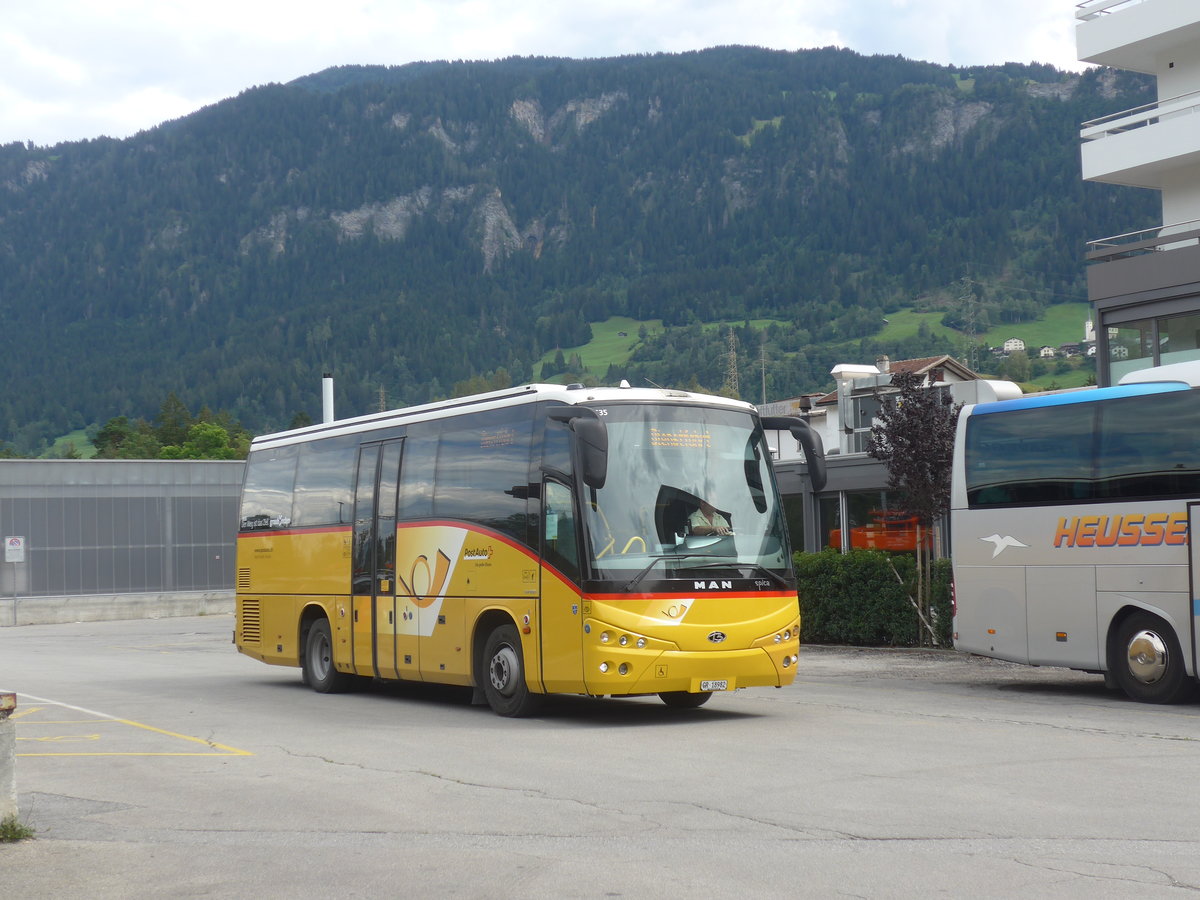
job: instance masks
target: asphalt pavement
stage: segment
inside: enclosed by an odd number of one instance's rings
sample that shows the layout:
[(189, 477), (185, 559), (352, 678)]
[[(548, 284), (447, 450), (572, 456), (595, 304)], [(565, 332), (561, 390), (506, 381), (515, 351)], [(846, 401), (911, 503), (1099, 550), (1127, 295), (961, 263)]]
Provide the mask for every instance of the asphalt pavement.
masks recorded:
[(13, 898), (250, 897), (830, 897), (1168, 897), (1200, 891), (1200, 705), (1142, 706), (1106, 689), (1096, 675), (1017, 666), (944, 651), (804, 647), (795, 685), (720, 694), (699, 710), (671, 710), (655, 699), (555, 698), (536, 719), (507, 720), (471, 704), (468, 691), (419, 685), (380, 686), (351, 695), (319, 695), (300, 685), (298, 670), (267, 666), (239, 655), (231, 644), (232, 616), (0, 628), (0, 689), (16, 690), (16, 772), (20, 818), (37, 832), (34, 840), (0, 846), (0, 895)]

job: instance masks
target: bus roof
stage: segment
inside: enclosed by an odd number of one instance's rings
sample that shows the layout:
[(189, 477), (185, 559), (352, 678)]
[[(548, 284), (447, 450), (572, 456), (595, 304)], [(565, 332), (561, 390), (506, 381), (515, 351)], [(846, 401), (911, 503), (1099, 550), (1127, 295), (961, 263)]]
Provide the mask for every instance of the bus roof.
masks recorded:
[(754, 413), (756, 408), (750, 403), (718, 396), (679, 390), (654, 388), (565, 386), (553, 384), (526, 384), (518, 387), (359, 416), (256, 437), (251, 448), (256, 449), (269, 445), (280, 446), (336, 435), (366, 432), (381, 428), (415, 422), (449, 417), (464, 412), (502, 408), (549, 400), (565, 404), (617, 402), (681, 403), (733, 409)]
[(969, 414), (975, 416), (1027, 409), (1042, 408), (1096, 402), (1115, 399), (1190, 390), (1190, 385), (1180, 381), (1152, 381), (1139, 383), (1124, 384), (1105, 388), (1036, 394), (1010, 400), (982, 403), (969, 408)]

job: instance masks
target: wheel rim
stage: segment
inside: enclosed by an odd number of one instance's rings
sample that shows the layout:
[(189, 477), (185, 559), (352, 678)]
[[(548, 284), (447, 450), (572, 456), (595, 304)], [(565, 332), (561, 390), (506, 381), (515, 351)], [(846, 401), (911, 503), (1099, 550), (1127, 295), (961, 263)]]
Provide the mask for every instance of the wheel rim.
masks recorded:
[(318, 681), (322, 681), (328, 676), (330, 668), (330, 642), (328, 638), (322, 631), (313, 637), (310, 653), (310, 664), (313, 676)]
[(1156, 683), (1165, 675), (1168, 665), (1168, 651), (1166, 643), (1160, 635), (1150, 630), (1142, 630), (1132, 636), (1127, 646), (1127, 664), (1129, 673), (1138, 681), (1148, 685)]
[(507, 644), (497, 649), (491, 660), (490, 669), (490, 680), (494, 689), (504, 696), (510, 696), (514, 693), (516, 686), (516, 674), (519, 670), (519, 661), (513, 648)]

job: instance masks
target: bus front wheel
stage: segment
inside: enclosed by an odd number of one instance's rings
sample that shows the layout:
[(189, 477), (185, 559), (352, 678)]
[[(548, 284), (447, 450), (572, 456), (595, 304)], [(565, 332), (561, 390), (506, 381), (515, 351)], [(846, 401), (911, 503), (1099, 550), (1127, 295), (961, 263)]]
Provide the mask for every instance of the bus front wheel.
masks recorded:
[(697, 692), (673, 691), (659, 693), (660, 700), (669, 707), (685, 709), (698, 708), (707, 702), (712, 697), (712, 692)]
[(482, 680), (485, 695), (489, 705), (498, 715), (509, 717), (522, 717), (534, 714), (542, 704), (543, 696), (530, 691), (526, 683), (520, 637), (516, 627), (506, 623), (494, 629), (489, 635), (485, 643), (483, 660), (485, 669)]
[(302, 680), (316, 691), (322, 693), (341, 693), (350, 690), (356, 681), (353, 675), (336, 671), (333, 660), (333, 645), (330, 626), (327, 619), (322, 618), (312, 623), (308, 631), (302, 658)]
[(1192, 686), (1188, 680), (1179, 643), (1171, 627), (1159, 617), (1143, 612), (1137, 612), (1126, 618), (1118, 628), (1113, 642), (1109, 663), (1118, 684), (1129, 697), (1140, 702), (1166, 704), (1180, 701), (1190, 693)]

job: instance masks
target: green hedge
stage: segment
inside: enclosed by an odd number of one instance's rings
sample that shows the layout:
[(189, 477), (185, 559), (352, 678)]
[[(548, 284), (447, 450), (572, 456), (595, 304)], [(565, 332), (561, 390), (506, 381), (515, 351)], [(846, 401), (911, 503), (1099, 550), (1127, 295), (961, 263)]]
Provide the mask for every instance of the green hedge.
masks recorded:
[[(915, 592), (915, 561), (912, 556), (873, 550), (853, 550), (845, 555), (833, 549), (816, 553), (797, 553), (795, 559), (802, 615), (801, 642), (878, 646), (928, 646), (929, 640), (907, 595)], [(950, 560), (935, 560), (932, 581), (933, 619), (939, 646), (947, 647), (951, 644)], [(897, 572), (905, 583), (897, 582)]]

